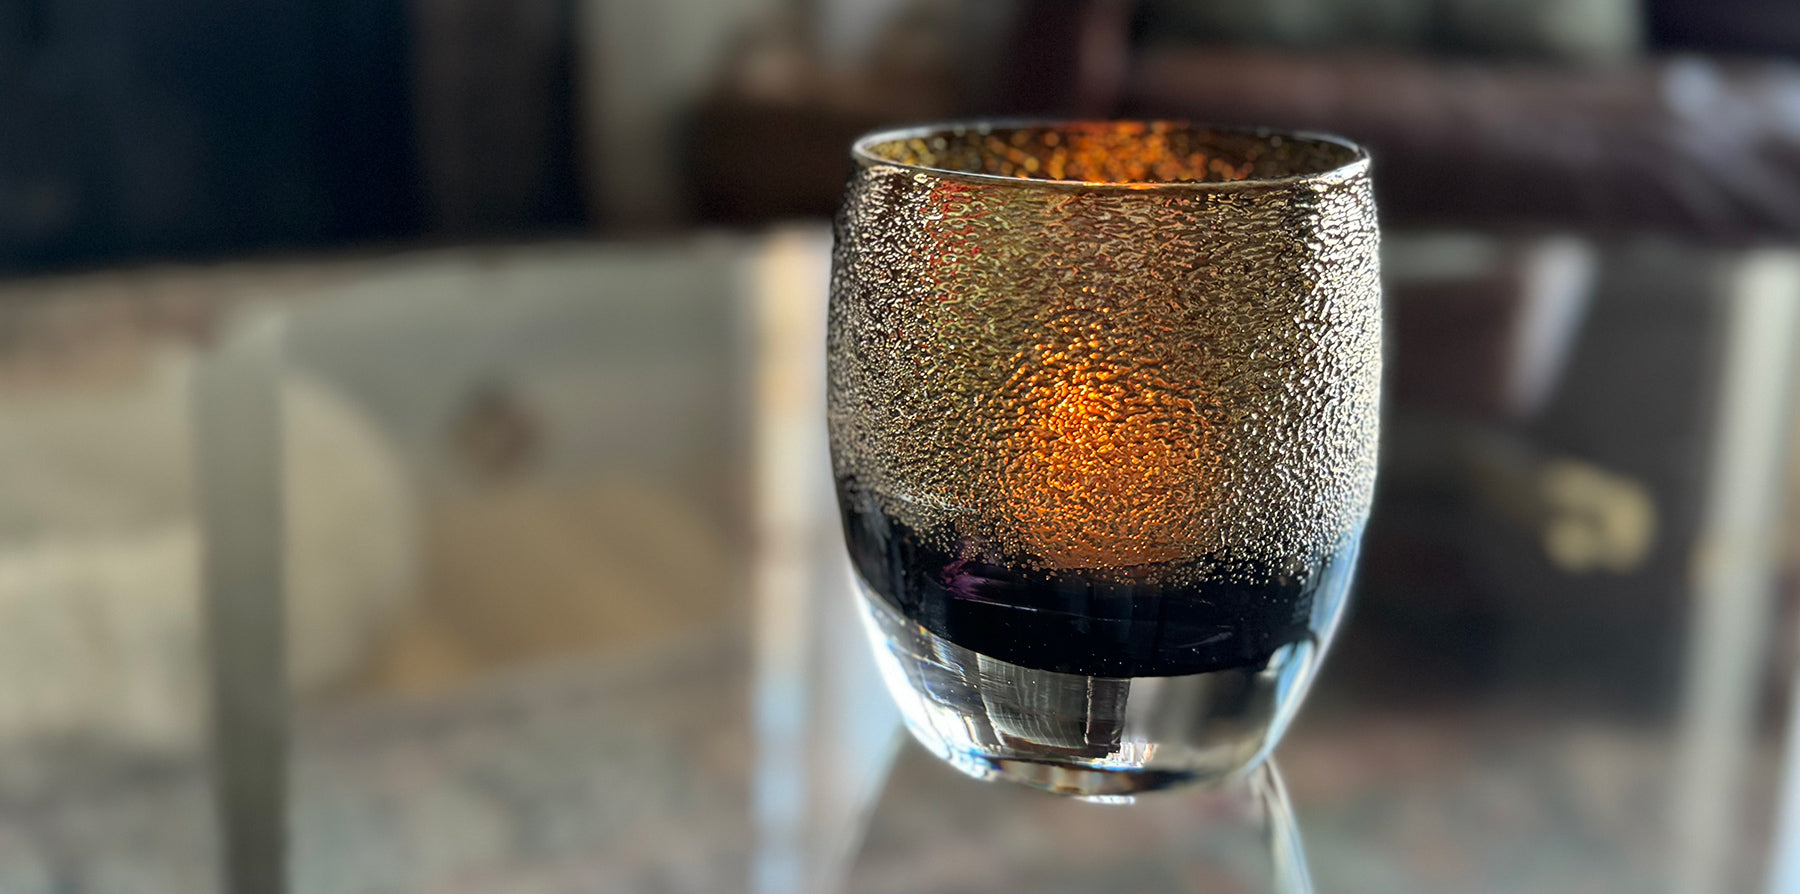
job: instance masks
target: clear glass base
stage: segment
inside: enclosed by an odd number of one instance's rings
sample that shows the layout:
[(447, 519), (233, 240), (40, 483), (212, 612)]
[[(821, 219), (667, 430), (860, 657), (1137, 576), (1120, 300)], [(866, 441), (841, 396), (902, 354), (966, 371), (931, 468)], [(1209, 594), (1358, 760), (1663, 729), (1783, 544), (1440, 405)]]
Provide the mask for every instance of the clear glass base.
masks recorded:
[(1106, 678), (1037, 670), (994, 659), (955, 644), (906, 619), (860, 582), (865, 621), (884, 678), (913, 736), (930, 751), (972, 777), (1003, 780), (1099, 802), (1129, 802), (1137, 793), (1238, 777), (1262, 763), (1284, 729), (1312, 676), (1321, 637), (1315, 636), (1277, 650), (1264, 665), (1175, 677)]

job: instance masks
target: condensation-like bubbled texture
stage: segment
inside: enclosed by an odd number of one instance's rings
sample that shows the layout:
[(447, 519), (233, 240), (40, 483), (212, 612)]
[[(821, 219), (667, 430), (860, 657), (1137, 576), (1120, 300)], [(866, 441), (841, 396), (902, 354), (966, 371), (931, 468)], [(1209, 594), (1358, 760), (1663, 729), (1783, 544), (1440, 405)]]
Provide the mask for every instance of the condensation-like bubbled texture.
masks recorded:
[[(1340, 144), (1251, 133), (1184, 130), (1178, 125), (1100, 126), (1014, 131), (957, 131), (871, 144), (852, 177), (838, 223), (830, 322), (830, 423), (835, 471), (851, 499), (868, 499), (916, 531), (994, 549), (1047, 569), (1162, 569), (1185, 575), (1210, 561), (1293, 569), (1313, 568), (1359, 526), (1367, 512), (1375, 470), (1380, 354), (1377, 230), (1365, 161)], [(1168, 184), (1048, 182), (1030, 177)]]

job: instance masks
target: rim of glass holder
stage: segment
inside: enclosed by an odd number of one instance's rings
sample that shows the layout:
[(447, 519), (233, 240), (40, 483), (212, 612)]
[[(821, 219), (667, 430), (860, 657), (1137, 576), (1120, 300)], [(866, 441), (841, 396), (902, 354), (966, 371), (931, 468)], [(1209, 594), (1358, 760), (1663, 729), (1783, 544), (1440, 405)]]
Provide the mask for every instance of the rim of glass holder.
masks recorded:
[[(930, 174), (937, 177), (1028, 188), (1131, 191), (1235, 192), (1285, 188), (1300, 184), (1339, 182), (1366, 174), (1372, 161), (1366, 147), (1338, 135), (1303, 129), (1203, 124), (1180, 119), (1073, 119), (999, 118), (954, 120), (872, 131), (855, 139), (850, 154), (860, 167), (886, 166)], [(1248, 135), (1254, 138), (1322, 142), (1351, 152), (1345, 163), (1321, 170), (1278, 177), (1256, 177), (1217, 181), (1183, 180), (1103, 181), (1023, 177), (969, 171), (898, 161), (875, 154), (872, 147), (883, 143), (941, 135), (974, 133), (985, 135), (997, 130), (1041, 129), (1067, 132), (1096, 127), (1115, 127), (1122, 124), (1158, 128), (1181, 128), (1200, 133)]]

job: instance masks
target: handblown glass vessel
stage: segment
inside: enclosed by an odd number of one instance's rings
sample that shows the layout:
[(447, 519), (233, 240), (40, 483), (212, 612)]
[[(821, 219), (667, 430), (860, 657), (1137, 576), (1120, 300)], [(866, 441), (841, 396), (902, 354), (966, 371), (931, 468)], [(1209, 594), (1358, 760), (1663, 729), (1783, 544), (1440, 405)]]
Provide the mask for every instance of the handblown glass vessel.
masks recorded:
[(1318, 135), (1200, 127), (1172, 121), (1039, 124), (956, 124), (868, 135), (853, 146), (854, 166), (837, 224), (829, 326), (829, 429), (842, 521), (882, 671), (914, 737), (967, 773), (1098, 799), (1239, 774), (1266, 758), (1300, 701), (1342, 612), (1374, 483), (1381, 360), (1378, 235), (1366, 153), (1348, 142)]

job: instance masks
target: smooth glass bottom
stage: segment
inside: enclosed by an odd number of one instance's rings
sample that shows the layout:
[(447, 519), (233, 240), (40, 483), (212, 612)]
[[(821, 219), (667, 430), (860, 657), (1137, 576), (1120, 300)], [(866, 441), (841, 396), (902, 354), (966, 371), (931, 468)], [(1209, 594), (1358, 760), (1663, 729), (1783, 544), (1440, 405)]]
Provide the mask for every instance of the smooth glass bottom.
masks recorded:
[(1277, 649), (1264, 664), (1183, 676), (1112, 678), (1031, 669), (983, 655), (942, 638), (901, 615), (859, 581), (865, 621), (883, 677), (913, 735), (925, 748), (972, 777), (1003, 780), (1100, 802), (1128, 802), (1138, 793), (1239, 777), (1264, 761), (1297, 707), (1312, 676), (1322, 637), (1315, 635)]

